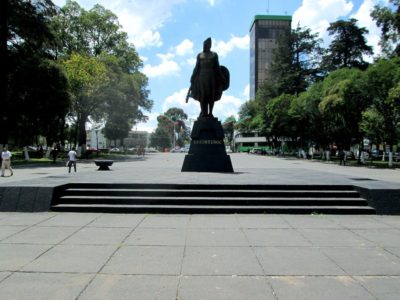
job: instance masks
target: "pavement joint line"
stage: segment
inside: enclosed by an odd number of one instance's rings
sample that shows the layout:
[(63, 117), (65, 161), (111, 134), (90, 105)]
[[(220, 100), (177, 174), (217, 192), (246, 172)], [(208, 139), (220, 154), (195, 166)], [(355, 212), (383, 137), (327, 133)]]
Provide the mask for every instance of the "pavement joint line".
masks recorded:
[[(243, 234), (244, 235), (247, 242), (250, 246), (250, 250), (251, 250), (254, 256), (257, 261), (257, 263), (261, 269), (264, 275), (265, 276), (266, 276), (266, 272), (260, 260), (255, 251), (255, 248), (251, 244), (250, 240), (247, 235), (243, 228), (239, 228), (239, 229)], [(278, 300), (278, 297), (274, 288), (272, 284), (268, 278), (266, 278), (266, 281), (267, 285), (270, 289), (274, 298), (274, 299)], [(238, 223), (240, 224), (240, 221), (238, 215), (235, 215), (235, 217)]]
[(186, 255), (187, 245), (188, 237), (188, 233), (190, 226), (192, 218), (192, 214), (191, 216), (190, 214), (189, 219), (185, 228), (185, 240), (182, 258), (180, 266), (178, 282), (177, 281), (176, 294), (176, 299), (179, 299), (179, 289), (181, 285), (181, 281), (183, 276), (183, 266)]
[(88, 287), (101, 272), (107, 264), (114, 256), (124, 245), (124, 243), (128, 238), (139, 226), (148, 216), (149, 215), (144, 215), (140, 221), (132, 229), (118, 245), (116, 248), (104, 263), (99, 269), (87, 283), (82, 289), (76, 297), (75, 300), (78, 300), (82, 295)]

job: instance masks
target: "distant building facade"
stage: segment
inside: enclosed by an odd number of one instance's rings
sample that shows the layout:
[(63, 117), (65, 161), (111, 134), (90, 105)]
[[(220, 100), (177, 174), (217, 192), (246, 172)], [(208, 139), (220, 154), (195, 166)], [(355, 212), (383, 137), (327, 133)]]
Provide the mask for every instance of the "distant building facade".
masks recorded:
[(292, 16), (262, 15), (256, 15), (252, 23), (250, 30), (250, 99), (255, 99), (256, 93), (260, 85), (271, 76), (274, 76), (270, 72), (271, 65), (273, 57), (273, 51), (277, 46), (278, 39), (285, 31), (291, 28)]

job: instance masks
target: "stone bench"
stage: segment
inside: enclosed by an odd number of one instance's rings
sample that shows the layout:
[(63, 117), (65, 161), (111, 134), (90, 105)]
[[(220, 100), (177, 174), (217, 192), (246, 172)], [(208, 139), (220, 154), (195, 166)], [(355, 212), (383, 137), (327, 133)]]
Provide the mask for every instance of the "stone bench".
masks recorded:
[(112, 160), (96, 160), (94, 161), (97, 167), (98, 165), (99, 167), (98, 171), (99, 170), (110, 170), (109, 166), (111, 166), (112, 165), (114, 161)]

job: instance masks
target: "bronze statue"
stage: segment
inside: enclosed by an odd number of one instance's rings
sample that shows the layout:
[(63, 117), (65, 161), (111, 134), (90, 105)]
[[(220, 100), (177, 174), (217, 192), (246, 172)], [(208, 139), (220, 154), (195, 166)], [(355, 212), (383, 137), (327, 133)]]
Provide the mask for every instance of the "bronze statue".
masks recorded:
[(203, 51), (197, 55), (196, 65), (190, 80), (191, 84), (186, 99), (187, 103), (189, 96), (200, 102), (201, 110), (200, 117), (212, 117), (214, 102), (220, 100), (224, 90), (228, 89), (229, 85), (229, 72), (227, 68), (219, 65), (219, 62), (217, 53), (211, 51), (211, 38), (207, 38), (203, 43)]

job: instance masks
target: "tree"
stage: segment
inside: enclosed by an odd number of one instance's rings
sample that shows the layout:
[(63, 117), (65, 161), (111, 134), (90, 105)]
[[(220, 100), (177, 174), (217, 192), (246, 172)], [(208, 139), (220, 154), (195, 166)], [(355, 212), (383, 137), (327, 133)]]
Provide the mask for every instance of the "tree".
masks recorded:
[(126, 44), (127, 34), (121, 31), (121, 27), (115, 14), (100, 5), (96, 4), (93, 8), (88, 11), (84, 10), (76, 1), (68, 0), (64, 6), (60, 10), (59, 14), (53, 18), (52, 28), (57, 38), (57, 54), (64, 57), (76, 53), (85, 54), (89, 56), (96, 56), (102, 53), (117, 54), (118, 45)]
[(377, 26), (381, 28), (381, 37), (380, 44), (382, 48), (384, 54), (389, 57), (394, 55), (396, 56), (400, 56), (400, 0), (388, 0), (392, 7), (385, 7), (381, 5), (376, 5), (372, 11), (371, 16), (376, 22)]
[(368, 96), (367, 82), (363, 72), (358, 69), (353, 69), (343, 68), (333, 72), (323, 81), (323, 98), (319, 106), (321, 112), (325, 121), (327, 131), (333, 142), (341, 146), (347, 146), (351, 144), (352, 139), (355, 139), (362, 148), (363, 143), (363, 133), (360, 129), (359, 125), (362, 118), (362, 112), (370, 106), (371, 102)]
[[(38, 118), (36, 110), (25, 110), (24, 117), (19, 114), (20, 110), (25, 108), (18, 105), (17, 103), (26, 103), (27, 97), (31, 97), (38, 92), (33, 92), (34, 87), (24, 82), (18, 81), (17, 85), (15, 79), (20, 78), (28, 73), (35, 77), (45, 75), (47, 67), (44, 66), (51, 64), (45, 60), (52, 58), (52, 46), (53, 36), (48, 26), (51, 18), (55, 13), (55, 5), (49, 0), (23, 1), (25, 0), (7, 0), (1, 1), (0, 14), (0, 104), (1, 108), (0, 117), (0, 144), (4, 144), (8, 142), (9, 138), (14, 138), (14, 140), (21, 140), (21, 136), (15, 134), (15, 132), (29, 132), (32, 124), (25, 119), (36, 119), (35, 126)], [(46, 77), (47, 82), (42, 82), (51, 85), (56, 85), (62, 81), (61, 76), (56, 75), (57, 71), (53, 75)], [(58, 101), (57, 94), (52, 94), (54, 102)], [(36, 103), (40, 105), (41, 98), (35, 97)], [(18, 130), (13, 131), (9, 129), (18, 127)], [(30, 78), (30, 83), (36, 79)], [(66, 88), (60, 86), (61, 91)], [(58, 92), (50, 89), (53, 92)]]
[[(173, 129), (171, 131), (173, 136), (175, 137), (175, 145), (180, 146), (178, 147), (183, 147), (186, 139), (188, 138), (188, 130), (186, 127), (185, 122), (188, 118), (187, 114), (182, 110), (183, 109), (173, 107), (167, 110), (164, 115), (165, 116), (167, 117), (168, 121), (175, 123), (176, 124), (171, 127), (170, 125), (166, 127)], [(175, 132), (172, 131), (175, 129)]]
[(226, 118), (222, 125), (224, 131), (225, 137), (226, 137), (229, 144), (232, 144), (232, 142), (234, 134), (234, 126), (236, 122), (236, 118), (233, 116), (229, 116), (231, 117)]
[(298, 24), (297, 28), (286, 32), (278, 41), (278, 48), (274, 50), (273, 55), (274, 59), (271, 68), (271, 73), (275, 75), (270, 79), (276, 87), (278, 95), (284, 93), (293, 95), (297, 95), (306, 90), (307, 87), (318, 79), (319, 69), (319, 64), (322, 56), (321, 39), (318, 39), (318, 34), (313, 34), (310, 29), (300, 27)]
[(108, 83), (103, 87), (101, 92), (97, 99), (100, 109), (94, 110), (91, 116), (94, 121), (106, 123), (106, 137), (112, 140), (122, 140), (128, 136), (130, 130), (137, 121), (146, 121), (147, 117), (144, 114), (143, 110), (149, 111), (152, 106), (152, 101), (148, 99), (148, 91), (144, 88), (147, 83), (147, 79), (141, 72), (130, 73), (126, 73), (120, 63), (120, 59), (112, 55), (103, 54), (99, 56), (100, 61), (104, 63), (107, 69)]
[(155, 131), (151, 134), (150, 139), (150, 146), (153, 147), (157, 148), (162, 150), (166, 148), (170, 148), (172, 144), (171, 142), (171, 138), (169, 135), (167, 128), (159, 127), (157, 127)]
[(271, 134), (276, 137), (281, 137), (296, 138), (293, 126), (292, 121), (288, 112), (290, 108), (292, 102), (295, 98), (295, 96), (287, 94), (283, 94), (278, 97), (271, 100), (267, 105), (267, 111), (268, 117), (270, 121), (271, 127)]
[(89, 116), (93, 114), (95, 110), (99, 109), (100, 105), (99, 101), (97, 101), (100, 96), (101, 92), (109, 79), (107, 75), (107, 68), (99, 59), (83, 56), (79, 54), (73, 54), (70, 58), (63, 63), (64, 68), (69, 80), (71, 95), (72, 93), (72, 114), (78, 126), (77, 139), (79, 145), (84, 145), (84, 149), (86, 149), (86, 123), (88, 120)]
[[(167, 110), (164, 114), (157, 117), (158, 124), (156, 129), (154, 133), (153, 132), (150, 139), (152, 147), (164, 148), (168, 148), (172, 146), (170, 145), (177, 146), (175, 145), (182, 147), (189, 137), (188, 136), (188, 130), (185, 125), (185, 121), (188, 117), (186, 113), (180, 108), (173, 107)], [(167, 139), (169, 141), (167, 144)]]
[(369, 92), (374, 109), (383, 117), (384, 139), (389, 146), (389, 165), (392, 166), (392, 155), (393, 147), (398, 141), (399, 137), (400, 115), (400, 58), (398, 57), (388, 60), (382, 59), (370, 66), (366, 72), (368, 86), (370, 87)]
[(375, 107), (372, 106), (366, 110), (362, 113), (362, 121), (361, 119), (360, 127), (365, 136), (373, 143), (379, 146), (381, 144), (384, 142), (385, 133), (384, 128), (384, 119), (382, 115), (377, 111)]
[(357, 20), (353, 18), (347, 21), (341, 20), (331, 23), (327, 30), (330, 36), (335, 36), (327, 50), (326, 56), (324, 55), (322, 63), (324, 69), (329, 72), (344, 67), (354, 67), (362, 69), (366, 69), (368, 65), (364, 60), (364, 56), (372, 55), (373, 53), (372, 47), (368, 45), (365, 36), (368, 32), (367, 28), (357, 26)]

